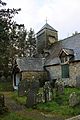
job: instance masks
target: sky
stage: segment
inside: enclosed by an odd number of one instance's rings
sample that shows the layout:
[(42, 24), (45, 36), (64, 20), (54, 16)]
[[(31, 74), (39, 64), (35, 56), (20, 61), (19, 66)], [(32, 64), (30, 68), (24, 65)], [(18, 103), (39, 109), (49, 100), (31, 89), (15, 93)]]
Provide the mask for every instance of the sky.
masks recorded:
[(76, 31), (80, 32), (80, 0), (1, 0), (7, 3), (7, 8), (21, 8), (21, 10), (18, 15), (15, 16), (15, 21), (17, 21), (17, 23), (24, 24), (27, 30), (30, 30), (28, 29), (33, 28), (36, 34), (40, 29), (41, 29), (46, 22), (46, 17), (47, 19), (47, 23), (52, 26), (52, 27), (58, 31), (58, 36), (59, 40), (62, 39), (63, 39), (70, 36)]

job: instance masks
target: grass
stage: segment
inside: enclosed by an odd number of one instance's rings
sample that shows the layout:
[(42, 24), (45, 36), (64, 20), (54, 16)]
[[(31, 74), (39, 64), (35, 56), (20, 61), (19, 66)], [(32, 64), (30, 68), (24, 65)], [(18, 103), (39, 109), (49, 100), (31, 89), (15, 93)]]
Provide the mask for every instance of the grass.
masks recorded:
[(33, 118), (31, 118), (29, 116), (29, 118), (25, 116), (23, 116), (17, 113), (9, 113), (7, 114), (3, 115), (5, 116), (0, 116), (0, 120), (37, 120)]
[(76, 92), (76, 94), (80, 95), (80, 88), (65, 88), (64, 93), (63, 95), (56, 96), (53, 101), (45, 103), (41, 103), (37, 105), (37, 109), (40, 110), (41, 110), (53, 113), (54, 114), (55, 114), (68, 117), (73, 116), (80, 114), (80, 104), (74, 107), (70, 107), (69, 104), (69, 96), (72, 92)]
[(11, 94), (11, 98), (17, 102), (18, 103), (22, 105), (25, 105), (26, 103), (26, 101), (27, 97), (25, 96), (18, 96), (18, 92), (16, 91), (12, 93)]
[[(80, 114), (80, 104), (74, 107), (70, 107), (69, 104), (69, 95), (73, 92), (74, 92), (79, 95), (79, 100), (80, 98), (80, 88), (65, 88), (64, 90), (64, 94), (62, 95), (55, 96), (53, 100), (51, 102), (43, 103), (38, 104), (35, 109), (38, 109), (40, 111), (47, 112), (54, 115), (65, 117), (69, 117), (73, 116), (78, 115)], [(25, 116), (20, 115), (17, 113), (8, 113), (8, 115), (3, 116), (5, 117), (1, 116), (3, 117), (0, 116), (0, 120), (9, 120), (7, 119), (14, 120), (12, 119), (17, 120), (34, 120), (34, 119), (30, 117), (31, 118), (25, 118)], [(19, 104), (25, 105), (26, 103), (27, 96), (26, 98), (26, 96), (22, 97), (20, 97), (18, 96), (18, 92), (16, 91), (12, 92), (7, 92), (7, 94), (11, 99), (15, 101)], [(12, 89), (12, 84), (10, 83), (6, 83), (6, 86), (5, 83), (1, 83), (0, 85), (0, 92), (2, 93), (1, 91), (8, 91)], [(41, 89), (40, 92), (42, 91)], [(32, 112), (32, 109), (31, 110)]]

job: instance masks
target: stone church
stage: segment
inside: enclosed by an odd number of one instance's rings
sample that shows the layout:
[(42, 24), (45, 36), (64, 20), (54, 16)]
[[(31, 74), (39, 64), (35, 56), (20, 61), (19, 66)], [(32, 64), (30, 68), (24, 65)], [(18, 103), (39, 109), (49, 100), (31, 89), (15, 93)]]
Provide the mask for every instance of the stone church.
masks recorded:
[(37, 34), (36, 38), (36, 42), (37, 46), (36, 54), (34, 57), (28, 58), (27, 57), (19, 58), (16, 60), (16, 64), (14, 68), (13, 81), (13, 85), (14, 89), (18, 89), (18, 85), (20, 81), (26, 80), (30, 80), (34, 79), (39, 80), (51, 80), (55, 81), (56, 80), (60, 80), (60, 79), (64, 81), (65, 85), (74, 86), (80, 87), (80, 33), (74, 35), (65, 39), (59, 41), (58, 38), (58, 31), (56, 30), (47, 23), (40, 29), (40, 30)]

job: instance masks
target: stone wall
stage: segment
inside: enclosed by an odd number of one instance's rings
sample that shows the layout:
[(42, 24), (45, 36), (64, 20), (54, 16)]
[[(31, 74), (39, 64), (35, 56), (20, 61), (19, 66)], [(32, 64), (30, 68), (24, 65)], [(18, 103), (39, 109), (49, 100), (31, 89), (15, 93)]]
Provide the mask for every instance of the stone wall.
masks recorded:
[[(70, 64), (70, 67), (69, 68), (70, 68), (70, 84), (72, 84), (73, 86), (77, 86), (77, 84), (80, 85), (80, 82), (79, 83), (80, 79), (78, 81), (77, 78), (80, 78), (79, 76), (80, 76), (80, 62), (75, 62)], [(78, 82), (78, 83), (77, 83)]]
[(57, 66), (50, 66), (45, 68), (49, 71), (51, 79), (61, 78), (61, 66), (59, 65), (55, 65)]
[(36, 80), (45, 79), (46, 81), (47, 77), (47, 73), (43, 71), (44, 72), (22, 72), (22, 80), (30, 80), (35, 79)]
[(50, 73), (51, 80), (52, 79), (60, 78), (65, 82), (65, 85), (74, 86), (78, 86), (79, 88), (80, 84), (80, 62), (72, 62), (74, 63), (70, 63), (69, 68), (69, 78), (61, 78), (61, 69), (61, 65), (58, 65), (47, 67), (47, 69)]

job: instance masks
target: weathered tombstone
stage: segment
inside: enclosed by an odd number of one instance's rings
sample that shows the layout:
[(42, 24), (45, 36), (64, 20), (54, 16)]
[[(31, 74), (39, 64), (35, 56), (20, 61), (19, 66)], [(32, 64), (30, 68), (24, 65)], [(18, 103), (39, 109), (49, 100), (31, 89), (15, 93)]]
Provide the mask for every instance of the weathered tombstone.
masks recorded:
[(37, 95), (39, 88), (39, 82), (37, 81), (32, 81), (30, 84), (30, 88), (28, 92), (27, 97), (26, 106), (28, 107), (32, 107), (37, 104)]
[(60, 95), (64, 94), (64, 85), (63, 81), (56, 81), (55, 83), (55, 87), (56, 95)]
[(79, 74), (76, 78), (76, 87), (80, 88), (80, 76)]
[(30, 90), (37, 91), (39, 90), (39, 81), (32, 81), (30, 84)]
[(27, 94), (27, 92), (30, 87), (30, 81), (28, 80), (24, 80), (20, 82), (18, 86), (18, 94), (19, 96), (23, 96)]
[(36, 98), (37, 94), (32, 90), (31, 89), (28, 93), (27, 97), (26, 106), (29, 108), (34, 106), (35, 104), (36, 106)]
[(0, 81), (5, 82), (6, 82), (6, 80), (5, 76), (2, 76), (0, 79)]
[(50, 82), (45, 82), (45, 84), (43, 88), (43, 97), (45, 98), (43, 98), (45, 102), (51, 101), (52, 99), (52, 92), (50, 84)]
[(41, 93), (38, 93), (37, 96), (36, 102), (39, 103), (43, 102), (43, 98), (41, 97), (43, 97)]
[(79, 99), (75, 92), (74, 92), (70, 94), (69, 99), (69, 106), (73, 107), (77, 105), (79, 103)]

